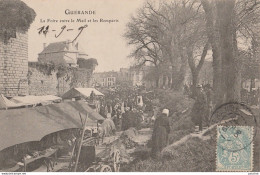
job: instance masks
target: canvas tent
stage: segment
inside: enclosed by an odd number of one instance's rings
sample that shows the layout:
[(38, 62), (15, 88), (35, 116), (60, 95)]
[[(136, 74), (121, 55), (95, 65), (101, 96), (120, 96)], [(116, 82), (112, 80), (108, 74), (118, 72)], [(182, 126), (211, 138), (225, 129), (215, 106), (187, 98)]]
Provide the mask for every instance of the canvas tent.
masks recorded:
[[(8, 147), (18, 144), (31, 141), (39, 141), (43, 137), (51, 133), (59, 131), (66, 129), (77, 128), (82, 128), (82, 124), (88, 112), (89, 118), (87, 121), (87, 126), (96, 126), (96, 120), (104, 120), (104, 118), (94, 111), (85, 103), (81, 101), (77, 101), (73, 102), (60, 103), (43, 106), (32, 108), (26, 108), (0, 111), (0, 126), (1, 130), (0, 135), (0, 151)], [(80, 118), (79, 113), (81, 114), (82, 118)]]
[(39, 96), (27, 95), (29, 96), (17, 96), (12, 98), (11, 101), (18, 103), (22, 103), (34, 105), (43, 104), (49, 104), (55, 102), (60, 102), (62, 99), (59, 97), (53, 95), (49, 95)]
[(9, 109), (22, 107), (29, 106), (35, 106), (39, 104), (50, 104), (54, 102), (60, 102), (62, 99), (59, 97), (53, 95), (37, 96), (31, 96), (33, 95), (25, 96), (16, 96), (11, 99), (10, 100), (5, 97), (1, 94), (0, 99), (0, 109)]
[(71, 99), (77, 97), (90, 97), (90, 95), (92, 91), (94, 92), (96, 96), (104, 96), (104, 94), (103, 94), (94, 88), (73, 88), (71, 89), (65, 93), (62, 97), (64, 99)]
[(15, 108), (24, 107), (28, 104), (20, 103), (16, 103), (12, 101), (9, 100), (1, 94), (0, 97), (0, 109), (4, 109)]

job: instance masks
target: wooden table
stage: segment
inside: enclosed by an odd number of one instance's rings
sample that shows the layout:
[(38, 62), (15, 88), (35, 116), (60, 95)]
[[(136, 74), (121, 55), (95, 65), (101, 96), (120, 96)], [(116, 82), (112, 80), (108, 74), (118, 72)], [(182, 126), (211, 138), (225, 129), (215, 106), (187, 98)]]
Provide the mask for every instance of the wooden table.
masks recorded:
[(2, 172), (13, 172), (17, 171), (23, 167), (25, 172), (26, 172), (26, 167), (28, 164), (33, 162), (42, 158), (47, 158), (55, 154), (55, 158), (56, 158), (56, 154), (58, 150), (58, 148), (57, 150), (56, 148), (52, 150), (47, 152), (43, 155), (41, 155), (37, 157), (28, 159), (23, 162), (23, 165), (19, 165), (17, 164), (13, 167), (5, 169), (0, 170)]
[(28, 164), (33, 162), (42, 158), (48, 158), (53, 155), (55, 155), (55, 160), (57, 158), (56, 154), (58, 150), (59, 149), (54, 148), (56, 149), (52, 149), (51, 151), (47, 151), (44, 155), (41, 155), (37, 157), (25, 160), (24, 163), (24, 170), (26, 173), (26, 167)]

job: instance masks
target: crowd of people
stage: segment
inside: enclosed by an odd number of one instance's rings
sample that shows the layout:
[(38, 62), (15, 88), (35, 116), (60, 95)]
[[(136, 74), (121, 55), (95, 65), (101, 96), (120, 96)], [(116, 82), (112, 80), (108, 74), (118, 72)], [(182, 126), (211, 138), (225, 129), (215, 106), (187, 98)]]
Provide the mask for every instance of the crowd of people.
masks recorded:
[[(141, 129), (141, 127), (146, 127), (149, 125), (143, 126), (143, 124), (152, 123), (149, 127), (153, 127), (153, 133), (151, 142), (152, 150), (152, 156), (155, 158), (168, 143), (170, 130), (169, 115), (169, 110), (161, 108), (159, 104), (156, 106), (153, 102), (158, 98), (158, 94), (152, 91), (147, 93), (147, 91), (143, 92), (139, 89), (132, 89), (116, 88), (107, 92), (104, 97), (99, 97), (95, 96), (94, 92), (91, 93), (90, 99), (94, 105), (97, 112), (105, 118), (112, 120), (115, 125), (115, 129), (118, 131), (123, 131), (127, 130), (131, 128)], [(195, 124), (195, 131), (199, 133), (201, 131), (206, 127), (209, 127), (209, 119), (212, 112), (214, 108), (213, 100), (213, 96), (214, 96), (212, 87), (208, 84), (206, 85), (197, 85), (196, 88), (192, 88), (185, 85), (184, 88), (184, 94), (194, 99), (195, 102), (191, 108), (191, 113), (190, 113), (192, 122)], [(259, 88), (253, 95), (251, 99), (251, 104), (259, 104)], [(241, 94), (243, 100), (244, 94), (242, 92)]]
[(139, 89), (130, 89), (126, 90), (118, 88), (112, 91), (107, 92), (104, 97), (99, 97), (95, 96), (94, 91), (90, 97), (90, 101), (95, 104), (95, 108), (97, 112), (105, 118), (113, 121), (115, 125), (117, 131), (124, 131), (130, 128), (136, 128), (137, 130), (148, 126), (153, 128), (153, 133), (151, 142), (152, 150), (152, 156), (156, 157), (161, 150), (168, 144), (168, 135), (170, 131), (170, 126), (168, 117), (169, 115), (169, 110), (164, 108), (161, 112), (154, 104), (153, 101), (156, 97), (156, 94), (153, 92), (143, 92)]
[[(158, 153), (167, 145), (169, 140), (168, 136), (170, 132), (169, 115), (169, 109), (163, 109), (153, 103), (154, 99), (157, 99), (158, 94), (154, 92), (148, 93), (141, 93), (141, 91), (137, 89), (127, 89), (127, 90), (116, 88), (114, 90), (106, 93), (104, 97), (96, 97), (94, 93), (92, 93), (90, 98), (95, 104), (97, 112), (105, 118), (113, 120), (117, 131), (124, 131), (132, 127), (140, 129), (147, 119), (151, 123), (150, 127), (153, 127), (153, 133), (151, 142), (152, 150), (152, 156), (157, 157)], [(209, 116), (213, 108), (212, 100), (213, 96), (213, 91), (210, 85), (197, 85), (195, 92), (191, 93), (188, 87), (184, 87), (184, 93), (185, 93), (195, 100), (195, 102), (191, 110), (191, 115), (192, 120), (197, 126), (198, 132), (202, 131), (203, 127), (208, 126), (209, 122)], [(148, 113), (149, 113), (148, 117), (143, 117)]]
[[(195, 102), (192, 108), (191, 117), (193, 122), (198, 126), (198, 130), (201, 131), (203, 128), (203, 126), (208, 127), (209, 123), (209, 119), (212, 112), (215, 106), (213, 103), (213, 96), (214, 96), (212, 87), (208, 84), (206, 85), (197, 85), (196, 89), (192, 91), (192, 88), (186, 85), (184, 87), (184, 94), (187, 95), (195, 100)], [(260, 88), (256, 89), (252, 89), (251, 91), (249, 91), (243, 88), (241, 90), (241, 102), (251, 106), (255, 105), (257, 107), (260, 103)]]
[(113, 120), (117, 130), (119, 131), (123, 131), (129, 129), (130, 127), (134, 127), (139, 128), (142, 121), (143, 123), (144, 119), (144, 111), (146, 107), (145, 103), (144, 105), (143, 97), (139, 91), (135, 90), (130, 90), (127, 92), (120, 89), (117, 89), (113, 91), (109, 91), (105, 96), (99, 97), (95, 96), (94, 91), (90, 96), (90, 100), (94, 105), (96, 110), (99, 114), (105, 118)]
[(260, 88), (256, 89), (257, 88), (253, 89), (249, 90), (249, 91), (243, 88), (241, 90), (241, 99), (243, 102), (252, 106), (253, 105), (257, 106), (258, 104), (259, 106), (260, 100)]

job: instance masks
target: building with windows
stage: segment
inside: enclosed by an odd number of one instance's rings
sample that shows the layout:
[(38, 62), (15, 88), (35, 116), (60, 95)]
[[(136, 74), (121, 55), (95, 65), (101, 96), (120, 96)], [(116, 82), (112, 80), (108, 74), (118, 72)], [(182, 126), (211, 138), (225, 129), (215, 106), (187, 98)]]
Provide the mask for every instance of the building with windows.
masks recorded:
[(123, 84), (131, 86), (145, 86), (148, 88), (153, 87), (155, 83), (146, 79), (145, 77), (149, 72), (151, 68), (150, 66), (144, 66), (140, 68), (131, 67), (129, 68), (121, 68), (120, 71), (116, 72), (115, 71), (103, 72), (94, 73), (93, 76), (92, 80), (93, 84), (93, 87), (97, 86), (104, 87), (111, 87)]
[(116, 85), (118, 77), (118, 73), (114, 71), (110, 71), (108, 72), (102, 72), (94, 73), (93, 76), (93, 86), (110, 87), (114, 87)]

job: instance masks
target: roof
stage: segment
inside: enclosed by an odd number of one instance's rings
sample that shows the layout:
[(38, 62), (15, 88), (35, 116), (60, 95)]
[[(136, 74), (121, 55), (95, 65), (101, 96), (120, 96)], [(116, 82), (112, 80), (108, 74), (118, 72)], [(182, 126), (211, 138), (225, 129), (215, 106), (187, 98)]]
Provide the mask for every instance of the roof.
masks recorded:
[(71, 89), (65, 93), (62, 97), (64, 99), (69, 99), (81, 96), (88, 97), (90, 97), (91, 92), (93, 91), (96, 94), (94, 95), (100, 96), (104, 96), (104, 94), (103, 94), (94, 88), (73, 88)]
[(82, 128), (82, 124), (79, 112), (84, 120), (88, 112), (89, 118), (87, 121), (87, 126), (93, 126), (97, 124), (93, 121), (101, 120), (105, 119), (93, 110), (84, 102), (80, 101), (70, 102), (54, 104), (32, 108), (26, 108), (0, 111), (0, 126), (1, 130), (0, 135), (0, 151), (6, 148), (14, 145), (31, 141), (38, 141), (45, 136), (51, 133), (67, 129), (76, 128)]
[(49, 104), (53, 102), (57, 102), (62, 100), (61, 98), (53, 95), (37, 96), (16, 96), (9, 100), (1, 94), (0, 99), (0, 109), (9, 109), (13, 108), (24, 107), (30, 105), (47, 104)]
[[(74, 45), (72, 42), (68, 41), (61, 41), (59, 42), (51, 43), (45, 47), (41, 53), (38, 54), (42, 54), (48, 53), (61, 52), (65, 51), (70, 52), (75, 52), (80, 53), (78, 54), (85, 57), (88, 56), (87, 54), (80, 49), (78, 49), (78, 43)], [(70, 45), (71, 47), (68, 46)]]
[[(60, 41), (62, 42), (57, 42), (51, 43), (45, 47), (41, 53), (38, 54), (42, 54), (48, 53), (61, 52), (66, 51), (69, 52), (80, 52), (80, 54), (83, 54), (88, 55), (83, 52), (84, 51), (79, 51), (73, 43), (69, 41)], [(70, 48), (69, 46), (70, 44)]]
[(65, 50), (66, 46), (66, 42), (64, 41), (60, 42), (51, 43), (43, 49), (43, 50), (40, 54), (48, 53), (57, 52), (61, 52)]
[[(63, 41), (59, 42), (51, 43), (49, 45), (45, 47), (41, 53), (39, 53), (39, 55), (38, 60), (41, 62), (48, 62), (61, 63), (65, 62), (71, 64), (76, 64), (77, 58), (72, 57), (69, 55), (66, 54), (69, 53), (74, 53), (76, 54), (78, 58), (87, 58), (87, 54), (82, 51), (83, 50), (77, 49), (79, 48), (78, 44), (79, 43), (75, 44), (69, 41)], [(55, 55), (51, 54), (48, 53), (55, 53)]]
[(85, 53), (81, 51), (80, 51), (78, 55), (78, 58), (88, 59), (88, 55)]

